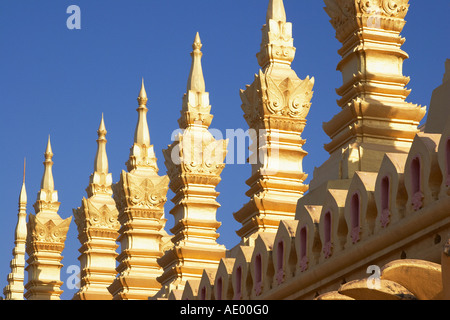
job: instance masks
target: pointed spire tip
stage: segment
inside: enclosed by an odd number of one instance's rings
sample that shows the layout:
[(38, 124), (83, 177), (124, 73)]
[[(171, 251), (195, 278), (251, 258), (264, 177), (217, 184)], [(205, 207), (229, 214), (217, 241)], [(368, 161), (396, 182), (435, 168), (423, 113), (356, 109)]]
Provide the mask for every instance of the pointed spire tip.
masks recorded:
[(194, 50), (200, 50), (202, 47), (202, 45), (200, 37), (199, 32), (197, 32), (194, 40), (193, 47)]
[(101, 121), (97, 132), (99, 136), (100, 137), (104, 137), (106, 134), (107, 133), (105, 124), (104, 120), (104, 116), (102, 112), (102, 114)]
[(193, 48), (193, 52), (191, 52), (192, 62), (191, 68), (188, 80), (187, 91), (205, 92), (205, 83), (202, 69), (201, 58), (203, 54), (200, 50), (202, 48), (202, 44), (200, 39), (199, 32), (197, 32), (194, 42), (192, 46)]
[(25, 183), (25, 174), (26, 162), (26, 158), (24, 158), (23, 176), (23, 180), (21, 190), (19, 196), (19, 204), (26, 204), (27, 202), (27, 197)]
[(48, 137), (47, 147), (46, 148), (45, 154), (48, 155), (53, 155), (52, 149), (51, 147), (51, 143), (50, 134)]
[(142, 105), (146, 105), (146, 104), (148, 100), (147, 94), (145, 88), (144, 82), (144, 78), (142, 78), (141, 87), (138, 99), (139, 104)]
[(283, 0), (269, 0), (269, 4), (266, 19), (267, 22), (272, 19), (273, 20), (286, 22), (286, 13), (284, 5)]

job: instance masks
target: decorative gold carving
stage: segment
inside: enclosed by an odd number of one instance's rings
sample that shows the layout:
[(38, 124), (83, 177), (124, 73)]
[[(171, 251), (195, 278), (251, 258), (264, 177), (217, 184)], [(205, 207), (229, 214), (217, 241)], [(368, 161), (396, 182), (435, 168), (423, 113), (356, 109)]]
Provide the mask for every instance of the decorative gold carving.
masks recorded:
[(121, 244), (121, 251), (116, 260), (120, 263), (116, 269), (118, 274), (108, 289), (114, 300), (147, 299), (155, 294), (162, 287), (155, 279), (163, 273), (156, 260), (162, 255), (162, 247), (168, 235), (164, 230), (166, 220), (164, 216), (164, 206), (168, 189), (169, 180), (168, 176), (158, 176), (157, 160), (154, 153), (153, 147), (150, 143), (150, 136), (146, 118), (147, 110), (145, 106), (147, 102), (147, 95), (142, 81), (141, 89), (138, 99), (139, 106), (138, 110), (138, 122), (135, 130), (134, 143), (130, 151), (130, 156), (127, 165), (128, 172), (122, 171), (119, 182), (112, 186), (114, 199), (119, 213), (118, 218), (121, 224), (118, 240)]
[[(114, 186), (114, 197), (120, 208), (130, 206), (128, 207), (151, 209), (161, 209), (167, 200), (166, 195), (168, 188), (168, 182), (169, 180), (167, 176), (154, 178), (156, 179), (135, 177), (132, 175), (123, 171), (122, 174), (125, 178), (127, 180)], [(120, 196), (121, 193), (125, 196)]]
[[(355, 25), (370, 27), (381, 28), (400, 32), (404, 25), (402, 21), (406, 15), (409, 7), (408, 0), (324, 0), (326, 5), (325, 10), (331, 19), (330, 22), (337, 31), (337, 37), (343, 40), (345, 36), (350, 32)], [(396, 21), (391, 20), (396, 18)]]
[(227, 151), (228, 140), (215, 140), (208, 128), (213, 117), (210, 113), (209, 95), (205, 90), (205, 85), (200, 58), (203, 53), (199, 50), (202, 46), (199, 35), (197, 32), (193, 46), (191, 71), (188, 80), (187, 92), (184, 96), (179, 124), (182, 131), (171, 145), (164, 151), (165, 163), (170, 180), (170, 188), (176, 194), (172, 200), (176, 206), (169, 212), (175, 216), (175, 226), (170, 230), (174, 235), (171, 240), (174, 245), (157, 261), (164, 269), (164, 273), (157, 279), (163, 286), (157, 297), (167, 297), (169, 288), (183, 288), (188, 280), (200, 279), (204, 268), (213, 268), (217, 266), (221, 258), (225, 256), (225, 246), (217, 244), (216, 240), (219, 236), (216, 231), (221, 224), (216, 221), (216, 210), (220, 206), (215, 200), (219, 193), (214, 189), (220, 181), (220, 174), (225, 166), (223, 162)]
[(30, 237), (28, 241), (36, 242), (53, 243), (65, 243), (66, 237), (69, 227), (71, 221), (71, 217), (67, 218), (68, 219), (58, 221), (57, 219), (49, 220), (45, 222), (41, 221), (37, 216), (30, 214), (29, 217), (29, 223), (28, 221), (29, 228), (28, 232)]
[(253, 83), (240, 92), (242, 103), (241, 107), (244, 112), (244, 117), (251, 130), (255, 134), (251, 148), (252, 153), (258, 157), (257, 161), (252, 161), (252, 177), (246, 181), (250, 188), (246, 194), (250, 197), (250, 201), (234, 214), (235, 219), (244, 225), (236, 233), (244, 239), (256, 236), (258, 232), (276, 232), (280, 219), (293, 219), (295, 215), (295, 208), (298, 200), (309, 187), (302, 184), (307, 176), (302, 169), (302, 159), (307, 153), (301, 149), (306, 140), (300, 138), (306, 123), (306, 117), (310, 109), (313, 92), (314, 78), (301, 80), (290, 67), (295, 51), (292, 36), (292, 25), (286, 22), (283, 2), (271, 0), (269, 4), (266, 23), (263, 27), (262, 34), (261, 51), (257, 54), (258, 62), (262, 68), (255, 77)]
[(117, 219), (118, 213), (115, 207), (111, 210), (106, 204), (100, 205), (95, 205), (91, 199), (87, 199), (83, 198), (82, 203), (82, 207), (74, 211), (75, 221), (78, 227), (79, 235), (87, 228), (97, 228), (114, 229), (118, 230), (119, 224)]
[(25, 298), (32, 300), (60, 299), (61, 292), (60, 288), (62, 282), (60, 281), (61, 255), (64, 248), (64, 244), (72, 217), (63, 220), (58, 214), (59, 205), (57, 192), (54, 188), (54, 183), (52, 171), (52, 160), (53, 154), (49, 137), (45, 153), (44, 172), (41, 184), (41, 188), (38, 193), (37, 200), (34, 206), (37, 215), (30, 214), (27, 226), (27, 237), (26, 250), (29, 256), (27, 269), (28, 273), (28, 282), (26, 288)]
[[(305, 119), (310, 109), (311, 103), (310, 101), (313, 95), (312, 88), (314, 84), (314, 79), (307, 78), (303, 80), (295, 79), (288, 77), (278, 83), (274, 79), (270, 74), (265, 74), (260, 70), (259, 75), (255, 76), (255, 82), (245, 90), (240, 91), (242, 102), (242, 108), (245, 113), (244, 117), (247, 121), (250, 127), (261, 127), (257, 123), (269, 115), (273, 115), (292, 118), (294, 120), (301, 119)], [(283, 120), (277, 120), (280, 125), (283, 123)]]

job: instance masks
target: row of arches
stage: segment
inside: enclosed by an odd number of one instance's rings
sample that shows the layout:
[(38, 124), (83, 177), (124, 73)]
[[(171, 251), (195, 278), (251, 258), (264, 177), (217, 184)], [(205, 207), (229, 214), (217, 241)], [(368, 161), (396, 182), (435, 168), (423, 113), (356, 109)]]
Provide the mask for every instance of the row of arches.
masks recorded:
[(436, 221), (448, 218), (450, 214), (447, 209), (450, 197), (450, 124), (442, 134), (418, 133), (408, 154), (386, 154), (378, 172), (356, 172), (347, 189), (328, 189), (321, 205), (299, 205), (297, 209), (296, 220), (281, 220), (276, 234), (268, 233), (259, 234), (253, 246), (240, 246), (230, 251), (229, 257), (222, 259), (217, 270), (204, 270), (201, 280), (188, 282), (181, 296), (175, 297), (172, 293), (172, 298), (185, 299), (255, 299), (295, 278), (306, 277), (307, 272), (322, 264), (343, 266), (347, 257), (351, 256), (361, 258), (362, 247), (367, 255), (397, 241), (402, 236), (419, 231)]

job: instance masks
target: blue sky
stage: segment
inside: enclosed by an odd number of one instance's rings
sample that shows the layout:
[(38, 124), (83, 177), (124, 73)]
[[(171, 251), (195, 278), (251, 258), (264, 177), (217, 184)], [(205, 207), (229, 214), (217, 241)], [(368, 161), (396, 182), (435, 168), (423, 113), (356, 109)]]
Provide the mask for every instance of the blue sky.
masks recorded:
[[(23, 159), (27, 158), (26, 183), (28, 198), (28, 212), (32, 212), (43, 172), (44, 150), (50, 133), (54, 157), (53, 175), (61, 204), (59, 213), (64, 219), (72, 215), (72, 208), (79, 207), (93, 169), (98, 125), (103, 112), (107, 130), (109, 166), (115, 183), (127, 161), (137, 119), (137, 101), (141, 78), (144, 77), (148, 96), (148, 117), (151, 141), (154, 146), (161, 175), (166, 174), (162, 152), (171, 142), (171, 132), (177, 128), (182, 96), (185, 92), (191, 61), (190, 52), (195, 33), (199, 31), (203, 45), (203, 69), (214, 117), (211, 127), (219, 130), (247, 128), (240, 105), (239, 90), (251, 83), (259, 68), (255, 55), (259, 50), (262, 26), (265, 21), (268, 0), (167, 0), (89, 1), (85, 0), (61, 1), (2, 0), (0, 4), (0, 137), (2, 179), (0, 183), (1, 222), (0, 227), (0, 289), (6, 285), (17, 217), (18, 197), (22, 181)], [(285, 0), (288, 21), (293, 23), (294, 43), (298, 51), (292, 66), (302, 80), (308, 75), (315, 77), (314, 94), (306, 128), (302, 136), (307, 140), (304, 149), (309, 153), (304, 160), (304, 171), (312, 176), (313, 168), (328, 159), (322, 145), (330, 140), (322, 131), (322, 124), (338, 112), (336, 88), (341, 85), (341, 75), (336, 70), (339, 45), (321, 0)], [(403, 35), (407, 39), (402, 48), (411, 56), (404, 64), (404, 74), (412, 78), (407, 87), (413, 91), (406, 101), (429, 106), (432, 90), (442, 83), (445, 59), (450, 58), (449, 31), (450, 3), (446, 0), (423, 1), (412, 1)], [(239, 240), (235, 233), (239, 226), (232, 216), (247, 200), (245, 180), (250, 176), (250, 166), (241, 164), (226, 165), (218, 190), (221, 194), (218, 199), (222, 206), (218, 211), (217, 218), (222, 224), (218, 231), (221, 235), (218, 241), (231, 249)], [(67, 280), (67, 266), (78, 263), (78, 243), (76, 225), (72, 220), (63, 256), (61, 278)], [(81, 30), (70, 30), (66, 27), (67, 7), (74, 4), (81, 8)], [(173, 194), (169, 191), (166, 206), (167, 230), (174, 226), (170, 212)], [(75, 292), (63, 285), (63, 299), (70, 299)]]

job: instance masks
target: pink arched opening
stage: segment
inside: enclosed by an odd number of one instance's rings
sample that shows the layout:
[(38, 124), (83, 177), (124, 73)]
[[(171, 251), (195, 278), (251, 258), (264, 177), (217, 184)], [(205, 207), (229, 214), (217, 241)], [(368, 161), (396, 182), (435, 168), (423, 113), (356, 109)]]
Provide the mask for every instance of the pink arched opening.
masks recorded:
[(305, 271), (307, 268), (308, 259), (307, 256), (307, 227), (305, 226), (301, 228), (300, 233), (300, 267), (301, 271)]
[(355, 243), (360, 240), (360, 197), (358, 193), (354, 193), (351, 199), (351, 234), (352, 242)]
[(325, 213), (324, 218), (323, 226), (324, 228), (324, 243), (323, 252), (325, 256), (325, 258), (327, 258), (332, 255), (331, 254), (332, 245), (331, 242), (331, 227), (332, 229), (331, 222), (331, 212), (329, 211)]
[(381, 214), (380, 218), (381, 226), (385, 228), (388, 224), (390, 220), (390, 212), (389, 208), (390, 202), (390, 180), (388, 176), (382, 177), (380, 189), (381, 201)]
[(278, 284), (282, 283), (284, 279), (284, 241), (279, 241), (277, 245), (277, 271), (276, 275)]
[(421, 166), (420, 157), (418, 156), (411, 161), (411, 183), (412, 199), (411, 203), (414, 210), (417, 210), (421, 208), (423, 204), (423, 194), (421, 188)]
[(254, 272), (255, 270), (255, 291), (256, 295), (259, 295), (261, 293), (262, 287), (262, 261), (261, 254), (257, 254), (255, 258), (255, 266)]

